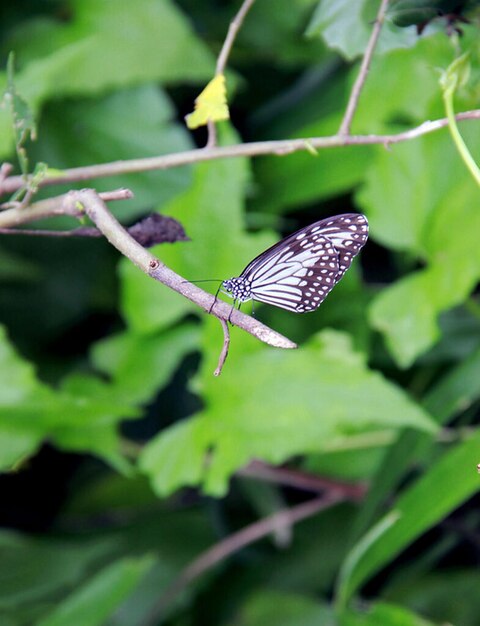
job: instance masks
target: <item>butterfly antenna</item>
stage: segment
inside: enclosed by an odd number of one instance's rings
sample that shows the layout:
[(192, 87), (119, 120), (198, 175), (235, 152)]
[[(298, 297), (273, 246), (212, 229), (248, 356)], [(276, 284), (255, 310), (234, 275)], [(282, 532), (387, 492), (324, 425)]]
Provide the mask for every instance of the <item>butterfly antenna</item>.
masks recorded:
[(224, 279), (205, 279), (201, 280), (183, 280), (182, 283), (192, 283), (194, 284), (204, 282), (223, 282)]

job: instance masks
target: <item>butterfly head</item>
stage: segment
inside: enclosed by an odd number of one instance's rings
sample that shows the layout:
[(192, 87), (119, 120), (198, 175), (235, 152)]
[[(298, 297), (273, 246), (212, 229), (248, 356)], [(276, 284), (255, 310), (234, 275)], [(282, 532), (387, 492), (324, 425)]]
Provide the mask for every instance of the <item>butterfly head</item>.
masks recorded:
[(250, 284), (245, 278), (241, 277), (236, 277), (222, 281), (222, 292), (228, 295), (236, 300), (243, 302), (251, 299), (251, 295)]

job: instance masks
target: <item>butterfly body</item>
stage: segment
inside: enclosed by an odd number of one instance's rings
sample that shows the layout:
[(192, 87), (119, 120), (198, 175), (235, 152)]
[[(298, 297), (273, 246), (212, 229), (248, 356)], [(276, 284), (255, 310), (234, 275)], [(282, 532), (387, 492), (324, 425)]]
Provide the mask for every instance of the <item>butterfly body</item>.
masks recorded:
[(270, 304), (298, 313), (309, 312), (316, 309), (342, 277), (368, 238), (368, 223), (365, 216), (358, 214), (344, 214), (319, 221), (299, 230), (262, 253), (245, 268), (239, 277), (235, 277), (222, 282), (222, 291), (237, 301), (244, 302), (251, 299)]
[(246, 278), (241, 276), (226, 280), (222, 282), (222, 291), (228, 295), (241, 302), (244, 302), (252, 299), (251, 290), (251, 286), (250, 281)]

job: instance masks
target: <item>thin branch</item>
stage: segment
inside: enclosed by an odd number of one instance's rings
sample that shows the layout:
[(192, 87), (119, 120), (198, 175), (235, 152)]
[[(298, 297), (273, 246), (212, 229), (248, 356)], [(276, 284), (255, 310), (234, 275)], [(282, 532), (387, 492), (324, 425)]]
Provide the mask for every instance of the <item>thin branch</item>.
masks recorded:
[(182, 295), (219, 319), (225, 321), (229, 321), (264, 342), (275, 347), (292, 349), (297, 347), (295, 343), (251, 317), (236, 310), (232, 310), (231, 306), (189, 282), (168, 268), (134, 239), (108, 210), (105, 204), (93, 189), (85, 189), (80, 191), (72, 191), (67, 194), (64, 202), (67, 213), (74, 209), (78, 212), (78, 204), (83, 205), (85, 212), (112, 245), (133, 262), (144, 273)]
[(217, 137), (216, 126), (215, 122), (209, 119), (207, 122), (207, 142), (205, 148), (212, 148), (216, 146), (217, 142)]
[[(217, 60), (216, 69), (216, 75), (224, 74), (227, 61), (237, 34), (243, 22), (248, 11), (255, 0), (244, 0), (243, 4), (235, 17), (230, 24), (225, 40)], [(208, 119), (207, 126), (208, 137), (207, 139), (206, 148), (211, 148), (217, 145), (217, 139), (216, 126), (214, 121)]]
[(235, 17), (230, 24), (227, 35), (217, 60), (216, 69), (216, 74), (220, 74), (224, 72), (229, 55), (237, 34), (242, 25), (248, 11), (249, 11), (255, 0), (244, 0), (243, 4)]
[[(267, 155), (285, 155), (300, 151), (307, 151), (313, 149), (324, 149), (344, 146), (381, 145), (388, 146), (410, 140), (440, 130), (448, 125), (448, 120), (443, 118), (432, 121), (427, 121), (418, 126), (403, 132), (387, 135), (337, 135), (322, 137), (255, 142), (210, 148), (203, 148), (161, 156), (100, 164), (63, 170), (61, 174), (45, 178), (39, 183), (39, 187), (57, 184), (62, 184), (131, 173), (160, 170), (217, 159)], [(13, 176), (0, 183), (0, 193), (11, 193), (25, 185), (23, 176)], [(480, 119), (480, 109), (458, 113), (455, 117), (458, 121)]]
[(7, 235), (28, 236), (61, 238), (78, 237), (91, 237), (96, 238), (103, 237), (102, 233), (94, 227), (85, 227), (75, 228), (71, 230), (58, 230), (36, 229), (27, 229), (3, 228), (0, 228), (0, 235)]
[(197, 578), (243, 548), (263, 538), (276, 531), (280, 525), (291, 525), (308, 518), (342, 501), (341, 496), (333, 495), (322, 496), (288, 509), (284, 509), (254, 523), (231, 535), (203, 553), (189, 564), (160, 598), (157, 604), (143, 622), (141, 626), (152, 626), (158, 623), (167, 608), (176, 596)]
[(321, 493), (326, 491), (340, 495), (350, 500), (358, 501), (363, 499), (367, 490), (367, 486), (363, 484), (354, 484), (326, 478), (300, 470), (290, 468), (273, 466), (258, 460), (253, 460), (249, 464), (237, 471), (238, 475), (270, 482), (277, 484), (284, 485), (316, 493)]
[[(155, 213), (153, 213), (139, 220), (127, 228), (128, 233), (139, 243), (144, 247), (149, 248), (155, 245), (163, 243), (170, 243), (190, 240), (180, 223), (172, 218)], [(96, 227), (83, 226), (67, 230), (60, 230), (0, 228), (0, 234), (4, 235), (55, 237), (59, 238), (66, 237), (88, 237), (99, 238), (104, 236)]]
[[(38, 220), (61, 215), (68, 215), (79, 218), (82, 214), (77, 207), (64, 203), (69, 193), (58, 196), (39, 201), (27, 207), (16, 205), (12, 208), (0, 211), (0, 228), (8, 228), (17, 226), (26, 223)], [(103, 201), (108, 201), (129, 199), (133, 197), (133, 193), (128, 189), (122, 188), (120, 189), (100, 193), (99, 196)]]
[(351, 92), (346, 111), (340, 126), (338, 134), (342, 136), (349, 135), (354, 114), (357, 107), (360, 95), (367, 77), (373, 55), (385, 17), (387, 6), (389, 0), (381, 0), (381, 2), (374, 25), (361, 65), (360, 70)]
[(228, 325), (228, 321), (220, 319), (224, 334), (224, 341), (222, 349), (220, 354), (218, 363), (217, 367), (214, 372), (214, 376), (220, 376), (223, 366), (228, 355), (229, 346), (230, 342), (230, 335)]

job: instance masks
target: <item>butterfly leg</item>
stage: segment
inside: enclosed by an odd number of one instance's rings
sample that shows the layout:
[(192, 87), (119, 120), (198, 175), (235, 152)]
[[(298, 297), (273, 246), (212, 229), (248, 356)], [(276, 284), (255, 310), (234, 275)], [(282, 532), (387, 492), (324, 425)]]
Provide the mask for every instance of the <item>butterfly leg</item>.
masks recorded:
[[(234, 301), (229, 314), (227, 321), (231, 323), (231, 316), (233, 311), (235, 310), (237, 302), (237, 299), (234, 299)], [(239, 302), (238, 309), (239, 310), (240, 310), (241, 302)]]
[(211, 314), (214, 307), (217, 301), (218, 294), (221, 288), (221, 284), (220, 284), (216, 291), (213, 303), (209, 309), (208, 313)]

